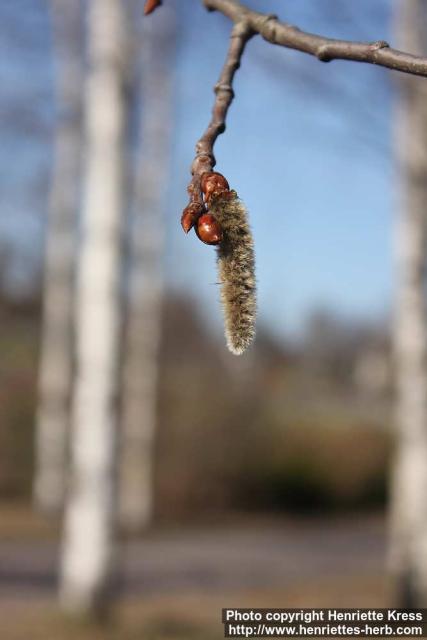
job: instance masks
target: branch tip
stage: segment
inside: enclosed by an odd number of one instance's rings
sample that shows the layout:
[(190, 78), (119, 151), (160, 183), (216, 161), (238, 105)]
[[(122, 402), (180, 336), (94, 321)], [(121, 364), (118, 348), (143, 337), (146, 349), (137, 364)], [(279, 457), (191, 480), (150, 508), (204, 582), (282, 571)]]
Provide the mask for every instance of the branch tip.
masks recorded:
[(150, 14), (156, 10), (162, 3), (162, 0), (146, 0), (143, 12), (145, 16)]

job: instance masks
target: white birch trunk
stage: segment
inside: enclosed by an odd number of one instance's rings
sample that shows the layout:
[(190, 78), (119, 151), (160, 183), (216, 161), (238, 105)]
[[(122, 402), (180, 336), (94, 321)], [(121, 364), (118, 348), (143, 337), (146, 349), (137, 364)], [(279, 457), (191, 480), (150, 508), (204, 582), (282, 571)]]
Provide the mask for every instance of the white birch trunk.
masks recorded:
[(72, 374), (72, 311), (74, 287), (74, 267), (81, 166), (81, 104), (82, 62), (81, 5), (80, 0), (50, 0), (56, 70), (56, 96), (58, 116), (55, 145), (55, 153), (46, 236), (46, 251), (43, 302), (43, 320), (39, 380), (39, 401), (36, 426), (35, 457), (34, 502), (39, 509), (48, 513), (56, 513), (62, 508), (66, 481), (67, 455), (67, 443), (69, 428), (69, 409)]
[(115, 562), (116, 472), (117, 401), (121, 296), (120, 291), (121, 261), (121, 223), (124, 213), (124, 137), (126, 110), (124, 86), (127, 70), (125, 65), (128, 42), (123, 0), (90, 0), (88, 19), (88, 49), (89, 65), (86, 92), (86, 157), (87, 161), (83, 202), (82, 238), (77, 287), (76, 340), (77, 371), (73, 401), (71, 454), (72, 460), (70, 493), (67, 499), (61, 571), (60, 596), (64, 610), (77, 614), (90, 614), (107, 607), (110, 595)]
[(122, 527), (128, 531), (141, 531), (151, 522), (153, 506), (153, 450), (156, 420), (158, 358), (161, 324), (161, 306), (163, 286), (162, 265), (163, 252), (165, 195), (168, 187), (168, 168), (172, 114), (171, 95), (171, 69), (173, 65), (172, 55), (174, 48), (174, 17), (171, 8), (163, 7), (160, 14), (144, 21), (140, 37), (139, 136), (135, 174), (132, 231), (130, 239), (130, 275), (128, 315), (123, 376), (123, 410), (121, 436), (120, 489), (119, 517)]
[[(397, 404), (396, 411), (397, 443), (392, 482), (391, 529), (391, 551), (392, 567), (398, 579), (400, 605), (410, 607), (427, 606), (427, 326), (426, 301), (427, 162), (427, 85), (409, 77), (399, 79), (400, 97), (396, 118), (397, 130), (396, 150), (401, 181), (400, 188), (400, 212), (397, 229), (397, 293), (395, 317), (395, 349), (397, 385)], [(417, 53), (427, 53), (427, 6), (424, 0), (400, 0), (398, 18), (399, 47)]]

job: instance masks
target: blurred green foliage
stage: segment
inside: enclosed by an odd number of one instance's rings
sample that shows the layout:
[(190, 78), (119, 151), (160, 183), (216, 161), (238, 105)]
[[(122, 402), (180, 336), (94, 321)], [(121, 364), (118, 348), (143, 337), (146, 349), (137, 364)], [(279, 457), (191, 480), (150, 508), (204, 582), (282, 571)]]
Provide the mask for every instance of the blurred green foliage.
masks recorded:
[[(372, 336), (349, 328), (346, 342), (344, 326), (340, 331), (340, 349), (334, 344), (326, 351), (323, 331), (320, 340), (325, 355), (317, 358), (318, 342), (311, 350), (309, 340), (300, 347), (282, 345), (264, 332), (260, 332), (254, 350), (245, 358), (237, 359), (227, 353), (207, 336), (203, 320), (187, 301), (175, 300), (166, 308), (159, 407), (159, 428), (157, 470), (158, 513), (163, 517), (216, 512), (222, 509), (300, 511), (376, 508), (385, 506), (388, 468), (392, 447), (390, 423), (390, 396), (388, 387), (373, 393), (359, 387), (352, 374), (360, 355), (371, 349)], [(374, 348), (379, 341), (375, 335)]]
[[(299, 347), (282, 345), (261, 329), (255, 348), (245, 358), (237, 358), (227, 353), (220, 337), (213, 334), (190, 300), (169, 296), (164, 311), (164, 333), (160, 359), (160, 381), (158, 399), (158, 433), (156, 445), (156, 509), (159, 520), (174, 520), (211, 516), (226, 510), (287, 511), (316, 511), (380, 507), (385, 504), (388, 466), (391, 449), (387, 398), (362, 394), (351, 381), (355, 355), (360, 351), (360, 340), (345, 342), (345, 332), (341, 329), (340, 338), (343, 348), (334, 347), (338, 357), (332, 358), (332, 347), (319, 357), (309, 342)], [(36, 395), (37, 351), (40, 315), (38, 301), (16, 304), (3, 301), (0, 308), (0, 345), (2, 356), (0, 367), (0, 497), (12, 498), (30, 497), (33, 460), (33, 436)], [(334, 361), (340, 366), (334, 371)]]
[(366, 426), (362, 424), (344, 424), (331, 426), (314, 418), (310, 423), (300, 424), (296, 421), (280, 429), (274, 427), (267, 430), (269, 441), (259, 459), (253, 461), (246, 476), (242, 473), (240, 483), (240, 496), (250, 496), (250, 507), (306, 511), (383, 507), (386, 501), (388, 465), (391, 447), (390, 439), (385, 431), (375, 426)]
[(15, 303), (5, 300), (0, 300), (0, 351), (1, 355), (0, 368), (0, 496), (10, 498), (29, 496), (33, 470), (33, 444), (34, 418), (36, 402), (36, 382), (37, 348), (39, 321), (39, 305), (35, 302)]

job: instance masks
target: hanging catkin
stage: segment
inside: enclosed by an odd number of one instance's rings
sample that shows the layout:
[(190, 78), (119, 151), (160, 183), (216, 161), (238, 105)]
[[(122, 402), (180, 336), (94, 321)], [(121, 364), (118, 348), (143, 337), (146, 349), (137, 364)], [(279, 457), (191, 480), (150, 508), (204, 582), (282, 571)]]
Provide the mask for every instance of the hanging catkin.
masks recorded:
[(223, 308), (226, 342), (230, 351), (237, 355), (242, 354), (254, 339), (255, 333), (256, 299), (255, 262), (253, 241), (247, 218), (246, 208), (235, 192), (231, 191), (215, 198), (210, 204), (210, 212), (221, 225), (223, 232), (223, 239), (217, 247), (217, 257), (219, 277), (221, 288), (221, 301)]

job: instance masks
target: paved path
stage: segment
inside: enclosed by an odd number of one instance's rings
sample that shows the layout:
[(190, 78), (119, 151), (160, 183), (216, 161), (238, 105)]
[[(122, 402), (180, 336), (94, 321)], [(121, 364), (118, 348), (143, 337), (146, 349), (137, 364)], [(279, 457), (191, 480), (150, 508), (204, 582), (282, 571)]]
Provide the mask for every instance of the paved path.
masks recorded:
[[(383, 571), (385, 560), (385, 535), (383, 522), (377, 518), (364, 518), (360, 520), (354, 518), (350, 521), (310, 521), (252, 522), (185, 530), (160, 530), (149, 533), (144, 540), (124, 544), (121, 565), (121, 586), (126, 592), (155, 594), (189, 590), (217, 591), (222, 589), (255, 588), (285, 586), (296, 581), (325, 576), (377, 575)], [(51, 542), (0, 542), (0, 598), (4, 601), (10, 598), (44, 598), (53, 596), (57, 580), (56, 562), (58, 553), (58, 546)]]

